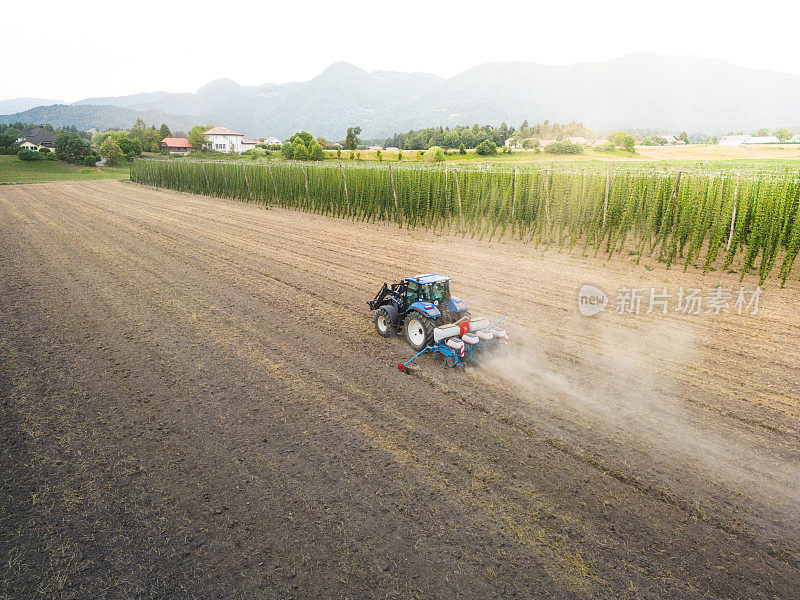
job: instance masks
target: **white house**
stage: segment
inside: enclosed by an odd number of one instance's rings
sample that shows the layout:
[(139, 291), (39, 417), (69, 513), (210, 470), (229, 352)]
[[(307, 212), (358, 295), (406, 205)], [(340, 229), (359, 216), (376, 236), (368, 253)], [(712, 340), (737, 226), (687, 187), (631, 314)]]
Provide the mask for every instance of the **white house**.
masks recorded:
[(742, 143), (748, 145), (755, 144), (775, 144), (780, 143), (779, 139), (774, 136), (753, 136)]
[(788, 140), (787, 139), (787, 143), (800, 143), (800, 134), (796, 134), (793, 136)]
[(282, 145), (282, 141), (275, 137), (267, 137), (264, 143), (267, 145), (275, 145), (279, 146)]
[(244, 134), (235, 131), (224, 127), (215, 127), (204, 132), (207, 141), (206, 146), (213, 150), (221, 152), (243, 152), (255, 148), (259, 142), (245, 138)]
[(740, 145), (746, 143), (751, 137), (747, 135), (730, 135), (728, 136), (724, 136), (719, 139), (718, 145)]

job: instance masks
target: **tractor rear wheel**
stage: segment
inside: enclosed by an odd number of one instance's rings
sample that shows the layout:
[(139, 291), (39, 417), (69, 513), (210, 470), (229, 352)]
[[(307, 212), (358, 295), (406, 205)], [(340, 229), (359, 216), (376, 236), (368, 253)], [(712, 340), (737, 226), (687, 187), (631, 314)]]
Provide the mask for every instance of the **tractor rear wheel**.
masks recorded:
[(393, 328), (390, 316), (385, 309), (382, 308), (376, 311), (375, 320), (375, 327), (377, 331), (382, 337), (390, 337)]
[(404, 325), (404, 329), (405, 337), (412, 349), (418, 352), (422, 350), (433, 343), (433, 333), (434, 325), (433, 320), (424, 315), (415, 311), (406, 317)]

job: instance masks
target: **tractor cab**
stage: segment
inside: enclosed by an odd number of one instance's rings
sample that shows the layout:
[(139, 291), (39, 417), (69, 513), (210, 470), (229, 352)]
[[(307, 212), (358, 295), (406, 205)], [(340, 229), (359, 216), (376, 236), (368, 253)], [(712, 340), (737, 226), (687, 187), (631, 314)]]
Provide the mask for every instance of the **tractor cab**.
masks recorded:
[(425, 274), (405, 279), (405, 292), (402, 305), (404, 312), (416, 302), (426, 302), (432, 304), (441, 310), (448, 309), (451, 297), (449, 283), (450, 277), (434, 274)]
[(451, 277), (431, 273), (412, 276), (391, 285), (385, 283), (374, 299), (368, 302), (370, 309), (375, 311), (375, 326), (380, 335), (387, 337), (394, 332), (405, 334), (410, 345), (418, 351), (433, 343), (433, 331), (435, 327), (455, 322), (469, 314), (466, 303), (459, 298), (451, 296), (449, 282)]

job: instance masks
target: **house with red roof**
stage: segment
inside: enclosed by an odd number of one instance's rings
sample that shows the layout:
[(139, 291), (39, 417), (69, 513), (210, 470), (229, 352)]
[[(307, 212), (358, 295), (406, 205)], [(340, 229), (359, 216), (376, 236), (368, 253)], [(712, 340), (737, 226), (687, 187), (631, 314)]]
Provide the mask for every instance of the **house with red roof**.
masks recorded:
[(192, 150), (192, 146), (187, 138), (164, 138), (161, 142), (160, 146), (162, 150), (166, 150), (172, 154), (187, 154)]
[(243, 134), (228, 128), (222, 127), (215, 127), (204, 132), (207, 142), (207, 147), (213, 150), (221, 152), (243, 152), (255, 148), (259, 142), (247, 139)]

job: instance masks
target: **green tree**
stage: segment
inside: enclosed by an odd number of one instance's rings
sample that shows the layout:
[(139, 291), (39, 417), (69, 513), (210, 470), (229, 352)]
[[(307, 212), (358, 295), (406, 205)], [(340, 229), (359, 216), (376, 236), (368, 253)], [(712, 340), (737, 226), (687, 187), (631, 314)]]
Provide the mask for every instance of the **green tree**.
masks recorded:
[(444, 152), (442, 148), (438, 146), (434, 146), (425, 151), (425, 161), (433, 163), (444, 162), (445, 158)]
[(462, 142), (459, 147), (459, 154), (462, 155), (466, 155), (466, 150), (465, 146)]
[(345, 148), (351, 150), (355, 150), (360, 142), (357, 136), (361, 134), (362, 130), (360, 126), (352, 127), (347, 129), (345, 141)]
[(300, 131), (293, 135), (290, 139), (290, 143), (302, 143), (308, 149), (310, 145), (314, 140), (313, 136), (309, 133), (304, 131)]
[(106, 159), (106, 165), (111, 166), (116, 165), (121, 163), (124, 157), (124, 154), (119, 144), (116, 143), (113, 138), (109, 137), (103, 143), (100, 148), (100, 153), (102, 157)]
[(582, 147), (579, 145), (566, 140), (561, 141), (556, 141), (552, 142), (546, 146), (545, 151), (546, 153), (567, 155), (572, 154), (582, 154)]
[(784, 142), (791, 138), (792, 134), (790, 130), (786, 128), (779, 128), (773, 132), (773, 135), (778, 138), (779, 142)]
[(683, 130), (677, 137), (678, 140), (683, 142), (687, 144), (689, 143), (689, 139), (687, 133)]
[(298, 141), (293, 144), (293, 158), (297, 160), (308, 160), (308, 148), (300, 141)]
[(398, 162), (402, 161), (402, 150), (398, 150), (398, 159), (397, 157)]
[(286, 141), (281, 147), (280, 151), (283, 158), (288, 160), (293, 158), (294, 150), (294, 145)]
[(142, 147), (141, 142), (137, 139), (124, 136), (111, 136), (111, 137), (128, 159), (141, 155), (142, 151)]
[(199, 125), (192, 127), (188, 135), (188, 140), (194, 150), (201, 150), (205, 145), (207, 141), (205, 137), (204, 132), (212, 128), (210, 125)]
[(131, 129), (130, 134), (130, 138), (137, 140), (143, 149), (149, 149), (152, 145), (153, 142), (160, 142), (162, 138), (159, 138), (159, 132), (154, 126), (147, 126), (145, 122), (141, 119), (137, 119), (136, 123)]
[(325, 153), (322, 146), (317, 142), (312, 140), (312, 141), (308, 148), (308, 159), (315, 161), (321, 161), (325, 159)]
[(761, 128), (759, 129), (758, 129), (752, 133), (752, 136), (757, 137), (763, 137), (768, 135), (768, 129), (766, 128)]
[(167, 125), (162, 123), (161, 127), (159, 129), (159, 133), (160, 139), (158, 140), (159, 142), (166, 138), (172, 137), (172, 133)]
[(485, 156), (493, 155), (497, 153), (497, 147), (493, 141), (487, 139), (481, 142), (476, 148), (476, 152), (478, 155)]
[(91, 154), (90, 148), (76, 132), (68, 131), (60, 131), (57, 136), (55, 146), (57, 158), (73, 163), (79, 163), (83, 162), (84, 157)]
[(495, 141), (496, 141), (497, 146), (501, 146), (505, 144), (506, 139), (510, 137), (511, 132), (505, 122), (502, 122), (499, 128), (497, 137)]
[(630, 152), (635, 152), (635, 140), (633, 136), (624, 131), (620, 130), (611, 134), (607, 137), (608, 141), (616, 147), (618, 147)]

